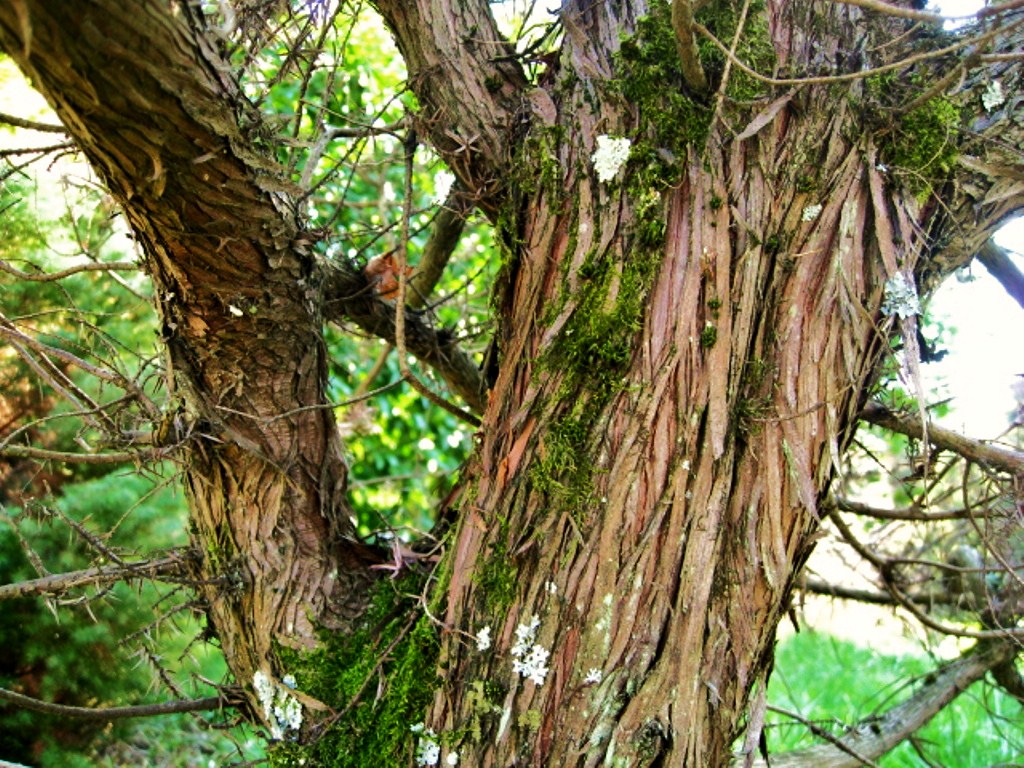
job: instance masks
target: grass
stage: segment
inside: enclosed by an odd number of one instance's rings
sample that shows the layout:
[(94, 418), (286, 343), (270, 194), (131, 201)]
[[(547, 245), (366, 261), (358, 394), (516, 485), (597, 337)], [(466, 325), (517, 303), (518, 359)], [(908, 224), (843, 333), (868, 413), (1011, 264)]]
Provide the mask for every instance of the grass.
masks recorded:
[[(840, 733), (843, 726), (884, 711), (908, 696), (914, 679), (930, 671), (936, 664), (926, 656), (891, 656), (824, 634), (805, 630), (780, 642), (768, 697), (769, 703), (795, 712), (823, 727), (833, 726), (832, 733)], [(992, 686), (979, 682), (970, 687), (917, 734), (916, 746), (906, 741), (877, 762), (883, 768), (920, 768), (931, 765), (946, 768), (979, 768), (983, 766), (1024, 765), (1024, 707)], [(770, 754), (817, 744), (804, 727), (780, 715), (769, 712), (766, 730)]]

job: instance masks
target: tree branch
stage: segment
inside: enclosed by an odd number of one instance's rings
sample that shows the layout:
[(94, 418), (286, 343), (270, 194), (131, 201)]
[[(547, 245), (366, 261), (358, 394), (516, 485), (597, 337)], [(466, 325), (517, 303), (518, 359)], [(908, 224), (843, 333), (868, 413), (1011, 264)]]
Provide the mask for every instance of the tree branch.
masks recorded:
[[(929, 423), (927, 433), (929, 442), (940, 449), (951, 450), (968, 460), (995, 470), (1002, 471), (1015, 475), (1024, 475), (1024, 453), (994, 446), (969, 438), (947, 429)], [(923, 430), (919, 418), (898, 414), (877, 403), (868, 403), (859, 415), (862, 420), (917, 439), (923, 439)]]
[(985, 513), (981, 511), (962, 509), (944, 511), (926, 512), (918, 507), (912, 507), (908, 509), (883, 509), (837, 496), (834, 500), (838, 509), (842, 511), (882, 520), (899, 520), (919, 522), (930, 522), (967, 519), (974, 517), (984, 517)]
[(64, 126), (28, 120), (4, 113), (0, 113), (0, 122), (14, 127), (36, 131), (54, 133), (67, 134), (67, 130)]
[(149, 448), (130, 451), (99, 453), (75, 453), (58, 451), (21, 445), (5, 445), (0, 448), (0, 456), (39, 459), (37, 460), (98, 465), (134, 462), (142, 460), (153, 461), (166, 457), (168, 451), (155, 448)]
[(699, 59), (699, 53), (695, 37), (694, 7), (690, 0), (673, 0), (671, 11), (672, 24), (676, 42), (677, 51), (680, 57), (684, 79), (689, 87), (697, 93), (704, 93), (708, 87), (707, 79)]
[(1007, 292), (1024, 309), (1024, 275), (1010, 258), (1008, 252), (989, 239), (976, 255), (978, 259), (995, 279), (999, 281)]
[(220, 697), (210, 697), (189, 700), (164, 702), (155, 704), (100, 708), (82, 707), (56, 704), (43, 701), (8, 690), (0, 688), (0, 700), (7, 701), (21, 708), (56, 716), (107, 722), (113, 720), (188, 712), (216, 710), (231, 706)]
[[(378, 297), (368, 277), (347, 262), (322, 260), (321, 267), (324, 277), (324, 318), (335, 323), (347, 318), (366, 332), (395, 344), (395, 305)], [(405, 343), (409, 352), (434, 369), (455, 393), (462, 397), (474, 412), (481, 413), (486, 403), (486, 386), (477, 365), (459, 346), (453, 332), (432, 328), (426, 321), (424, 314), (407, 308), (405, 314)]]
[(60, 574), (55, 574), (35, 579), (8, 584), (0, 585), (0, 600), (36, 595), (49, 595), (61, 593), (71, 589), (94, 584), (108, 584), (140, 578), (149, 578), (161, 576), (178, 576), (183, 575), (180, 557), (174, 556), (152, 560), (143, 560), (115, 567), (106, 566), (86, 569)]
[(753, 765), (775, 768), (857, 768), (863, 764), (863, 759), (873, 760), (887, 753), (926, 724), (961, 693), (991, 670), (1009, 662), (1019, 650), (1017, 643), (1007, 640), (978, 645), (965, 655), (924, 678), (924, 682), (909, 699), (891, 708), (880, 717), (873, 718), (853, 727), (834, 744), (826, 744), (806, 749), (771, 756), (769, 763), (759, 759)]
[(856, 6), (890, 16), (903, 18), (935, 24), (941, 24), (945, 22), (948, 16), (900, 7), (878, 0), (836, 0), (842, 4)]
[(486, 0), (374, 0), (373, 4), (391, 30), (407, 66), (409, 85), (422, 107), (416, 118), (417, 130), (425, 136), (468, 190), (481, 209), (491, 214), (497, 213), (507, 172), (508, 148), (516, 114), (523, 108), (522, 92), (529, 86), (511, 45), (501, 36)]
[(23, 280), (38, 282), (49, 282), (59, 280), (78, 273), (88, 271), (138, 271), (139, 265), (134, 262), (90, 262), (81, 264), (51, 273), (42, 272), (34, 273), (22, 271), (5, 261), (0, 260), (0, 271), (4, 272)]

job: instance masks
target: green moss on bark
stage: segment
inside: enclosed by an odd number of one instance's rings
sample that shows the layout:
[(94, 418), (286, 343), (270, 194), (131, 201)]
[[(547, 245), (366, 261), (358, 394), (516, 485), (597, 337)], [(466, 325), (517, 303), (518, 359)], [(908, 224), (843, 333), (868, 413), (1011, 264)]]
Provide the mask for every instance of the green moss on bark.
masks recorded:
[(945, 182), (953, 171), (960, 153), (958, 137), (963, 125), (963, 118), (959, 108), (946, 96), (936, 96), (905, 112), (900, 109), (899, 102), (913, 101), (928, 85), (919, 77), (908, 78), (909, 85), (903, 83), (894, 75), (887, 74), (869, 79), (867, 83), (868, 119), (880, 126), (875, 134), (880, 148), (879, 156), (883, 165), (904, 182), (907, 188), (916, 195), (927, 196), (935, 186)]
[(381, 581), (376, 587), (369, 610), (359, 630), (349, 635), (323, 633), (321, 646), (309, 654), (281, 648), (278, 653), (284, 670), (296, 678), (297, 690), (328, 705), (338, 715), (326, 717), (311, 733), (307, 744), (281, 741), (270, 750), (270, 765), (291, 768), (362, 768), (370, 755), (377, 765), (410, 765), (417, 740), (409, 728), (421, 720), (439, 682), (434, 672), (440, 646), (435, 624), (415, 605), (423, 585), (422, 574), (405, 574), (401, 579)]

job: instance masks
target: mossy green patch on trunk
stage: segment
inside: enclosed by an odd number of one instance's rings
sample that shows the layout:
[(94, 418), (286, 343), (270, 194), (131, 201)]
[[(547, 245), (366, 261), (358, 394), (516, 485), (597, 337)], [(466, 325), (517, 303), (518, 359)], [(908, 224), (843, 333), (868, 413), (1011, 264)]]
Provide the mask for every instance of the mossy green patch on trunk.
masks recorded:
[(270, 765), (284, 767), (361, 768), (370, 754), (378, 765), (409, 765), (417, 742), (411, 727), (421, 720), (439, 682), (434, 673), (439, 651), (438, 627), (415, 605), (424, 583), (422, 574), (409, 573), (396, 580), (383, 580), (376, 585), (369, 610), (358, 630), (350, 635), (322, 633), (320, 647), (311, 652), (278, 649), (282, 668), (295, 677), (297, 690), (328, 705), (334, 712), (314, 726), (305, 744), (286, 741), (276, 743), (269, 753)]

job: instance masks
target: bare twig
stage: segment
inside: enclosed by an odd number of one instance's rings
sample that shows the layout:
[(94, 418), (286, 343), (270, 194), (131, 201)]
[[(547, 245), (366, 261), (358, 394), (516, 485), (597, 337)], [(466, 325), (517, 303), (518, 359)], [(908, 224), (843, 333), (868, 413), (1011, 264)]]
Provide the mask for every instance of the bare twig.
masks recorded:
[[(470, 207), (467, 197), (459, 190), (451, 193), (434, 218), (429, 240), (425, 245), (415, 272), (409, 279), (409, 287), (413, 290), (406, 303), (407, 307), (418, 308), (422, 307), (435, 288), (459, 242)], [(390, 343), (380, 354), (369, 372), (354, 394), (358, 396), (366, 392), (383, 369), (394, 347)]]
[(978, 513), (964, 509), (930, 512), (926, 512), (919, 507), (913, 507), (906, 509), (885, 509), (854, 501), (841, 497), (835, 497), (835, 502), (838, 508), (842, 511), (882, 520), (895, 520), (921, 522), (930, 522), (967, 519)]
[(42, 272), (38, 273), (26, 272), (18, 269), (6, 261), (0, 260), (0, 270), (20, 279), (37, 282), (49, 282), (63, 279), (69, 276), (88, 271), (138, 271), (139, 265), (134, 262), (92, 262), (81, 264), (55, 272), (49, 273)]
[(864, 559), (875, 567), (885, 588), (897, 603), (924, 625), (943, 634), (962, 637), (968, 637), (980, 640), (996, 640), (1010, 637), (1018, 639), (1024, 637), (1024, 629), (1006, 629), (974, 631), (952, 626), (935, 620), (917, 605), (913, 599), (900, 588), (893, 577), (893, 570), (898, 561), (881, 556), (862, 543), (853, 533), (843, 520), (837, 509), (833, 506), (828, 509), (829, 518), (836, 527), (844, 541), (848, 544)]
[(994, 29), (979, 35), (963, 39), (946, 47), (905, 57), (897, 61), (876, 67), (843, 74), (785, 78), (770, 77), (759, 73), (733, 54), (726, 45), (722, 42), (704, 26), (695, 21), (694, 29), (714, 44), (737, 68), (758, 81), (771, 86), (786, 86), (851, 82), (894, 71), (903, 70), (921, 62), (953, 54), (972, 46), (980, 47), (1001, 35), (1005, 34), (1022, 25), (1023, 21), (1015, 21), (1003, 27)]
[(158, 460), (167, 456), (168, 451), (157, 448), (148, 448), (144, 450), (103, 453), (75, 453), (51, 450), (21, 445), (6, 445), (0, 448), (0, 456), (40, 459), (38, 460), (98, 465), (133, 462), (143, 460)]
[(99, 367), (65, 350), (48, 345), (17, 329), (12, 321), (4, 315), (0, 313), (0, 335), (14, 342), (22, 344), (48, 357), (51, 356), (77, 367), (87, 373), (122, 388), (136, 397), (151, 417), (156, 418), (160, 416), (160, 409), (137, 384), (118, 372)]
[(878, 12), (889, 16), (903, 18), (935, 24), (943, 24), (949, 17), (933, 13), (895, 6), (880, 0), (836, 0), (836, 2), (847, 5), (851, 5)]
[[(858, 752), (851, 747), (843, 743), (842, 738), (834, 735), (822, 727), (791, 710), (768, 704), (768, 710), (784, 716), (800, 723), (816, 736), (830, 743), (845, 756), (850, 757), (858, 761), (855, 765), (870, 768), (879, 768), (878, 764)], [(771, 764), (775, 764), (774, 756)], [(785, 759), (784, 753), (781, 758)]]
[(37, 154), (42, 155), (57, 151), (67, 150), (76, 148), (74, 144), (70, 142), (38, 147), (30, 147), (0, 150), (0, 157), (9, 157), (30, 154)]
[(717, 120), (724, 102), (732, 65), (745, 25), (750, 5), (750, 0), (745, 0), (736, 23), (736, 28), (731, 45), (731, 56), (726, 60), (717, 94), (712, 122)]
[(80, 707), (50, 703), (8, 690), (0, 688), (0, 700), (8, 701), (18, 707), (56, 716), (107, 722), (113, 720), (188, 712), (205, 711), (221, 709), (231, 706), (220, 697), (210, 697), (180, 701), (171, 701), (145, 705), (98, 708)]
[[(323, 260), (321, 264), (325, 279), (325, 315), (329, 321), (338, 322), (347, 318), (368, 333), (394, 343), (395, 339), (396, 306), (376, 296), (369, 277), (346, 262)], [(454, 335), (430, 327), (424, 320), (421, 313), (406, 311), (404, 318), (404, 334), (407, 350), (435, 370), (451, 389), (464, 399), (475, 412), (482, 412), (485, 404), (485, 386), (479, 368), (469, 355), (459, 347)]]
[(413, 132), (406, 141), (405, 190), (401, 229), (401, 240), (396, 253), (396, 265), (398, 276), (398, 294), (396, 300), (395, 329), (395, 345), (398, 353), (399, 367), (402, 375), (414, 389), (434, 404), (472, 425), (479, 426), (480, 422), (478, 418), (438, 395), (420, 381), (408, 366), (405, 342), (405, 304), (407, 288), (407, 252), (412, 193), (412, 163), (416, 140)]
[(0, 122), (14, 127), (36, 131), (66, 134), (67, 130), (63, 126), (24, 119), (4, 113), (0, 113)]
[(0, 585), (0, 600), (36, 595), (56, 595), (71, 589), (97, 584), (108, 584), (140, 578), (148, 578), (172, 575), (176, 576), (182, 574), (182, 566), (180, 558), (172, 556), (153, 560), (145, 560), (125, 563), (121, 566), (114, 567), (104, 566), (45, 576), (40, 578), (9, 584)]
[[(1024, 475), (1024, 453), (994, 446), (964, 436), (952, 431), (932, 424), (927, 429), (928, 440), (938, 448), (952, 451), (973, 462), (986, 467), (1016, 475)], [(922, 439), (924, 431), (918, 418), (898, 414), (877, 403), (870, 403), (858, 414), (862, 420), (917, 439)]]

